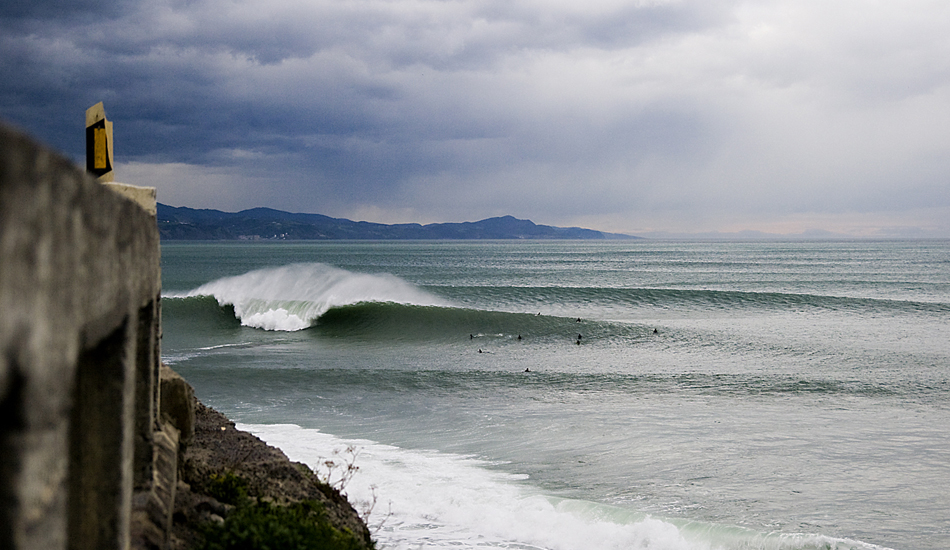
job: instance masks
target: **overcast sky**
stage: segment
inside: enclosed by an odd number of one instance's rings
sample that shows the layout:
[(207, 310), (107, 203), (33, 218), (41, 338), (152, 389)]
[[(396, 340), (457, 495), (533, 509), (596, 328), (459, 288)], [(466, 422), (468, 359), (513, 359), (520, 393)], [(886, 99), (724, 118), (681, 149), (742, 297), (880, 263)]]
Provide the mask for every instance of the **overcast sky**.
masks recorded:
[(7, 0), (0, 5), (0, 117), (80, 161), (84, 155), (84, 109), (101, 100), (114, 124), (117, 181), (158, 187), (160, 203), (232, 211), (259, 206), (387, 223), (472, 221), (506, 213), (547, 225), (576, 226), (627, 233), (761, 230), (779, 234), (819, 229), (865, 236), (950, 236), (950, 3), (945, 0), (671, 0)]

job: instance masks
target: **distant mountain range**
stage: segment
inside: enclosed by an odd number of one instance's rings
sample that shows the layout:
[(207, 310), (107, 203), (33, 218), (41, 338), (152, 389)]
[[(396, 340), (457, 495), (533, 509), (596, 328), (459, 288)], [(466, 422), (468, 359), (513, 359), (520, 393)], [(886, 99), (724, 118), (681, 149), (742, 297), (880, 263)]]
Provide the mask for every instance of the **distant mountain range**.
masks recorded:
[(267, 208), (256, 208), (233, 213), (212, 210), (170, 206), (159, 203), (157, 207), (158, 227), (162, 240), (323, 240), (346, 239), (363, 240), (508, 239), (634, 239), (638, 237), (574, 227), (564, 228), (542, 225), (508, 216), (491, 218), (475, 222), (422, 224), (386, 224), (359, 222), (316, 214), (291, 213)]

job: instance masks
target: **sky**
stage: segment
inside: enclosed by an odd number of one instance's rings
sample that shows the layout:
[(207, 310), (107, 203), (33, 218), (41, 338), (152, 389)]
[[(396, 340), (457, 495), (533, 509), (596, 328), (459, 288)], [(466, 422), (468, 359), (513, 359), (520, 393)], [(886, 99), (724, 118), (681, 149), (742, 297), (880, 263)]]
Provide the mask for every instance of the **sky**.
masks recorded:
[(237, 0), (7, 0), (0, 4), (0, 118), (81, 162), (84, 157), (84, 112), (100, 100), (113, 124), (117, 182), (157, 187), (160, 203), (233, 211), (259, 206), (384, 223), (473, 221), (507, 214), (544, 224), (637, 234), (761, 231), (788, 235), (826, 231), (859, 237), (950, 237), (950, 2), (943, 0)]

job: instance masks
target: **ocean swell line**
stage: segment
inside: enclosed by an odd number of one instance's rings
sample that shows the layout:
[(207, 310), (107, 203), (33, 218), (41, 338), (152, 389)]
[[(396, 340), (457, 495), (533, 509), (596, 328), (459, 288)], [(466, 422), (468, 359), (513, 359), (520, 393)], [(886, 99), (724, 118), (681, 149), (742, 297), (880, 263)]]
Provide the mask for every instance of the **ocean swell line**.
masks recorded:
[(476, 300), (502, 303), (511, 308), (523, 307), (528, 308), (553, 303), (599, 304), (612, 308), (648, 308), (662, 310), (683, 308), (707, 310), (726, 310), (747, 309), (770, 310), (813, 310), (907, 313), (950, 313), (950, 303), (854, 296), (846, 296), (785, 292), (769, 292), (720, 289), (673, 288), (535, 287), (508, 287), (468, 286), (464, 287), (441, 287), (438, 292), (456, 300)]

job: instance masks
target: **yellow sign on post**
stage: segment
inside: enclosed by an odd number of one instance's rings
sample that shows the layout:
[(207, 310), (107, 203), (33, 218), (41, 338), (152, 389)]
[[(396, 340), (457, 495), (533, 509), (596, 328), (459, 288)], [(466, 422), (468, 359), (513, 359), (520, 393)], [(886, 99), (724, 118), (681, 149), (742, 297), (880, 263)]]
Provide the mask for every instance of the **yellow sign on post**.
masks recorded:
[(86, 110), (86, 149), (87, 171), (97, 177), (98, 181), (105, 182), (114, 181), (113, 164), (113, 131), (112, 122), (106, 120), (103, 103), (100, 102)]

